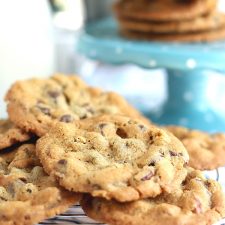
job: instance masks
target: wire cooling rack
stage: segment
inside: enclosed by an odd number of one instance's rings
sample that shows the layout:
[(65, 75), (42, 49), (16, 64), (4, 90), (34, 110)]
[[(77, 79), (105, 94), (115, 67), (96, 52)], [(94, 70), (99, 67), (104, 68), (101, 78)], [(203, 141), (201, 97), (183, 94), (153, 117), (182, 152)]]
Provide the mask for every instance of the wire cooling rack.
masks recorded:
[(75, 205), (67, 210), (66, 212), (60, 215), (50, 219), (44, 221), (39, 224), (40, 225), (72, 225), (76, 224), (89, 225), (104, 225), (101, 223), (99, 223), (93, 220), (86, 216), (82, 209), (81, 209), (80, 205)]

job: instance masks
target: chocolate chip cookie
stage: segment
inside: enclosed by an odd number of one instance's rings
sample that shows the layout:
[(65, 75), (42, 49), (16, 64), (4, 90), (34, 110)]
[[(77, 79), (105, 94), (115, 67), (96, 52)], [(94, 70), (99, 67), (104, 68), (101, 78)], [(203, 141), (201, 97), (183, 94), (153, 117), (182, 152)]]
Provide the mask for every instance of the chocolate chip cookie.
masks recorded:
[(69, 190), (77, 192), (87, 192), (94, 196), (100, 196), (109, 199), (115, 199), (122, 202), (135, 200), (152, 196), (156, 196), (163, 192), (170, 192), (173, 187), (180, 183), (186, 174), (186, 170), (184, 166), (188, 161), (188, 155), (185, 148), (180, 141), (168, 132), (154, 126), (146, 125), (141, 121), (122, 116), (114, 115), (105, 115), (78, 121), (71, 123), (59, 123), (48, 133), (37, 141), (37, 154), (41, 161), (47, 173), (55, 176), (61, 185)]
[(177, 0), (179, 1), (173, 0), (162, 1), (156, 0), (121, 0), (116, 2), (113, 8), (115, 13), (118, 17), (131, 18), (137, 20), (160, 21), (186, 20), (192, 19), (197, 17), (208, 13), (214, 10), (217, 4), (217, 0), (205, 0), (185, 1)]
[(225, 216), (225, 198), (220, 186), (216, 181), (205, 179), (199, 171), (192, 170), (194, 171), (189, 171), (188, 175), (182, 184), (170, 194), (163, 193), (155, 198), (150, 198), (127, 203), (122, 203), (115, 201), (108, 201), (102, 198), (95, 198), (85, 194), (81, 202), (82, 207), (88, 216), (96, 220), (113, 225), (159, 225), (211, 225), (217, 222)]
[(225, 165), (225, 134), (220, 133), (214, 134), (207, 134), (207, 133), (195, 130), (191, 130), (183, 127), (173, 126), (168, 126), (170, 127), (166, 127), (166, 129), (173, 133), (176, 137), (182, 141), (188, 152), (190, 157), (189, 165), (194, 168), (202, 170), (208, 170), (215, 169), (217, 168)]
[(32, 136), (14, 125), (10, 120), (7, 119), (3, 120), (4, 119), (0, 120), (0, 150), (11, 146), (15, 144), (23, 142), (29, 140), (31, 137)]
[(122, 18), (118, 18), (119, 21), (119, 25), (121, 30), (126, 30), (144, 32), (148, 33), (148, 32), (161, 34), (170, 33), (178, 33), (197, 32), (210, 30), (215, 29), (217, 29), (221, 27), (224, 27), (225, 23), (225, 14), (220, 12), (215, 12), (202, 16), (201, 16), (191, 20), (177, 21), (173, 21), (159, 22), (153, 21), (137, 20), (126, 18), (120, 17)]
[(141, 116), (140, 113), (127, 103), (126, 100), (117, 94), (112, 92), (105, 92), (97, 88), (88, 87), (79, 77), (75, 76), (56, 75), (48, 79), (33, 79), (16, 82), (11, 88), (6, 96), (6, 100), (8, 103), (8, 111), (10, 118), (16, 125), (25, 130), (36, 134), (40, 136), (44, 135), (54, 124), (57, 121), (68, 123), (77, 120), (104, 114), (121, 114), (133, 117), (141, 117), (146, 123), (150, 123), (147, 119)]
[(59, 187), (53, 178), (48, 176), (44, 171), (40, 163), (35, 154), (35, 146), (32, 144), (25, 144), (11, 152), (3, 153), (0, 154), (0, 217), (1, 225), (29, 225), (34, 224), (44, 219), (51, 217), (64, 211), (71, 205), (77, 202), (80, 197), (78, 194), (68, 192)]

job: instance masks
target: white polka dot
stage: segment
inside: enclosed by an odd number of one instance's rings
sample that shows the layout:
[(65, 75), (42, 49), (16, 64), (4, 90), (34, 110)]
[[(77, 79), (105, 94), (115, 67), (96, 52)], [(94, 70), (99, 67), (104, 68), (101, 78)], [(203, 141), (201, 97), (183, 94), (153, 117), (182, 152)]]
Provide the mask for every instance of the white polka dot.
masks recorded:
[(183, 96), (183, 99), (187, 102), (191, 102), (194, 98), (193, 93), (191, 92), (185, 92)]
[(157, 64), (156, 60), (152, 59), (149, 61), (149, 66), (151, 67), (155, 67)]
[(97, 55), (97, 51), (94, 49), (92, 49), (89, 53), (89, 54), (91, 57), (95, 57)]
[(186, 61), (186, 65), (189, 69), (193, 69), (197, 66), (197, 62), (193, 59), (191, 58)]
[(179, 124), (180, 125), (187, 126), (189, 121), (188, 120), (187, 118), (180, 118), (178, 122)]
[(214, 120), (213, 116), (211, 114), (207, 114), (204, 116), (204, 120), (208, 123), (212, 123)]
[(116, 54), (118, 54), (118, 55), (122, 53), (123, 51), (123, 49), (121, 47), (117, 47), (115, 50)]

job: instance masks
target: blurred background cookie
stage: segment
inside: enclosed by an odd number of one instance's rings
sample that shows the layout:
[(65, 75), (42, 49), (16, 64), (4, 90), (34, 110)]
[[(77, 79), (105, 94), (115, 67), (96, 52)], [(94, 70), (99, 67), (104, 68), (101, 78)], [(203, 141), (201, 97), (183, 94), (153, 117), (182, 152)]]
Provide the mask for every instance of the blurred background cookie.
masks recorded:
[(182, 141), (188, 152), (190, 157), (189, 165), (194, 168), (202, 170), (210, 170), (225, 166), (225, 134), (221, 133), (210, 134), (200, 131), (196, 130), (192, 130), (182, 127), (173, 126), (169, 126), (165, 128), (175, 135), (178, 139)]
[(151, 21), (160, 21), (183, 20), (191, 19), (208, 13), (215, 9), (218, 0), (192, 0), (186, 1), (178, 0), (162, 0), (158, 1), (154, 0), (153, 1), (143, 0), (120, 0), (115, 3), (114, 8), (116, 15), (132, 19), (139, 19)]
[(148, 0), (136, 1), (121, 0), (114, 4), (114, 9), (116, 17), (117, 18), (121, 35), (129, 39), (157, 41), (191, 42), (209, 42), (225, 38), (224, 30), (225, 28), (225, 14), (217, 11), (217, 1), (213, 0), (202, 1), (202, 0), (177, 1), (173, 0), (147, 1)]
[(220, 12), (212, 12), (212, 13), (205, 15), (189, 20), (167, 21), (162, 22), (156, 21), (139, 20), (133, 19), (128, 18), (118, 17), (119, 25), (121, 30), (126, 30), (150, 33), (180, 33), (193, 32), (197, 32), (214, 29), (217, 29), (225, 25), (225, 14)]
[(29, 134), (23, 130), (17, 127), (8, 119), (4, 119), (0, 120), (0, 150), (11, 146), (15, 144), (21, 143), (26, 141), (30, 139), (31, 138), (31, 134)]

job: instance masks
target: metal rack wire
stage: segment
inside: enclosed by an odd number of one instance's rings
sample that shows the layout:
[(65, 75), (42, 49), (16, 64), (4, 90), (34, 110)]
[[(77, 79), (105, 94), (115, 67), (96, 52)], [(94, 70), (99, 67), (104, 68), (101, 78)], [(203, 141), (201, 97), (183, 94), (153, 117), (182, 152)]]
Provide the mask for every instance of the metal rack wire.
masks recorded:
[(95, 221), (87, 217), (81, 208), (80, 205), (75, 205), (67, 210), (66, 212), (60, 215), (53, 218), (51, 218), (40, 223), (39, 225), (72, 225), (76, 224), (89, 225), (98, 225), (102, 224)]

